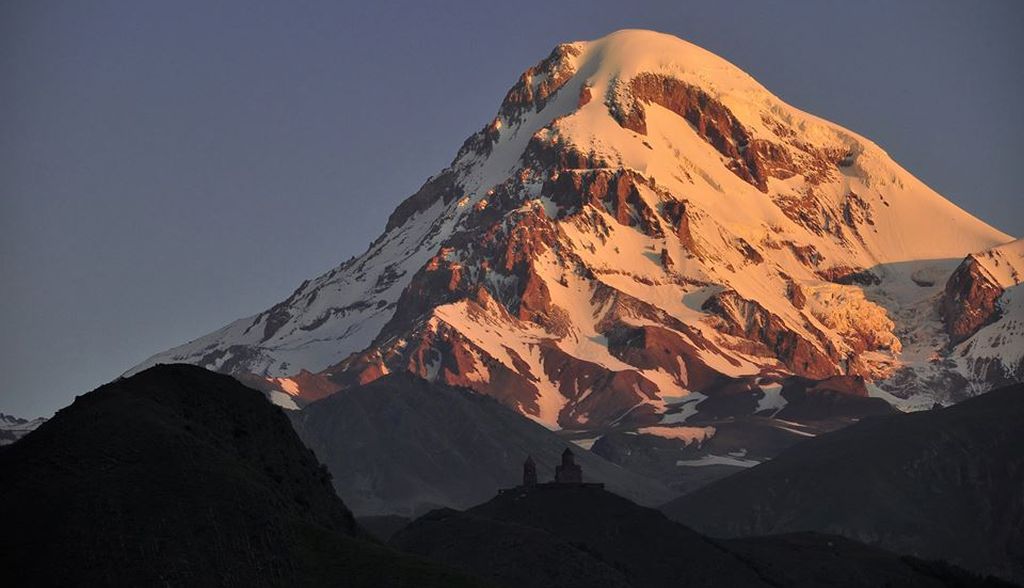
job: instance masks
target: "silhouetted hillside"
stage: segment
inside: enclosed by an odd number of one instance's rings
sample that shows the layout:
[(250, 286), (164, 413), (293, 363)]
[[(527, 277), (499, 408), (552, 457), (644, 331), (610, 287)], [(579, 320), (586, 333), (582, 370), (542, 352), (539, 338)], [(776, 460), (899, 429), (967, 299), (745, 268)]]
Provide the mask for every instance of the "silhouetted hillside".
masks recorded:
[(0, 572), (6, 585), (247, 586), (317, 585), (457, 585), (465, 580), (370, 542), (332, 490), (328, 472), (303, 445), (280, 410), (232, 378), (187, 365), (162, 365), (87, 393), (16, 444), (0, 450), (0, 518), (5, 528), (0, 537)]

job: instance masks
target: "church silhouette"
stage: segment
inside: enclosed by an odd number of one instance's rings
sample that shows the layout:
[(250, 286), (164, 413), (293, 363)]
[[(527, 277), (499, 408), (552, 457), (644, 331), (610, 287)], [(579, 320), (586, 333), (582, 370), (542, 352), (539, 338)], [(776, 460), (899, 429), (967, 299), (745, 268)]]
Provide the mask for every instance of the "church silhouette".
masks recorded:
[(536, 464), (531, 455), (527, 457), (523, 465), (523, 474), (521, 488), (571, 486), (581, 486), (604, 487), (602, 483), (583, 483), (582, 467), (575, 462), (575, 454), (567, 447), (561, 454), (561, 463), (555, 467), (555, 476), (553, 482), (539, 483)]

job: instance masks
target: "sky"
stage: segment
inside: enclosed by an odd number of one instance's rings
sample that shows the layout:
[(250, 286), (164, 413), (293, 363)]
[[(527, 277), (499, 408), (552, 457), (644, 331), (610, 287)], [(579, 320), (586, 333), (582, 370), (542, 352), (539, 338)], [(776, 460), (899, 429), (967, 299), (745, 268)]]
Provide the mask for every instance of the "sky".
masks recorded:
[(365, 250), (395, 206), (450, 161), (465, 138), (492, 119), (506, 91), (523, 71), (561, 42), (597, 38), (620, 28), (646, 28), (674, 34), (727, 58), (792, 105), (843, 125), (875, 141), (912, 173), (968, 211), (1014, 236), (1024, 235), (1019, 169), (1024, 152), (1024, 120), (1019, 102), (1024, 90), (1024, 1), (716, 1), (437, 1), (427, 2), (91, 1), (5, 0), (0, 3), (0, 401), (0, 411), (25, 417), (46, 416), (153, 354), (265, 309), (288, 296), (302, 282)]

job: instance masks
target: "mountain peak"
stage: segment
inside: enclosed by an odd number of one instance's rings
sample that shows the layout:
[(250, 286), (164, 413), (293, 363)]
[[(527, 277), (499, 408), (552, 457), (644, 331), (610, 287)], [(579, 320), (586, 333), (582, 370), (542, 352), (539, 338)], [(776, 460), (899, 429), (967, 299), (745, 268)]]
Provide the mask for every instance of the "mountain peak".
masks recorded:
[(751, 394), (750, 411), (770, 387), (789, 377), (863, 379), (871, 392), (908, 407), (926, 406), (986, 387), (984, 373), (962, 378), (951, 372), (949, 339), (934, 301), (961, 258), (1008, 242), (1011, 238), (965, 212), (917, 180), (868, 139), (786, 104), (728, 61), (674, 36), (626, 29), (597, 40), (559, 45), (512, 84), (493, 119), (465, 141), (453, 161), (396, 208), (382, 234), (365, 253), (304, 284), (277, 306), (145, 362), (186, 361), (229, 372), (267, 389), (309, 400), (398, 371), (486, 393), (551, 428), (587, 429), (664, 423), (681, 397), (700, 398), (737, 384)]
[(581, 49), (583, 63), (593, 62), (590, 66), (597, 78), (614, 79), (630, 79), (641, 73), (655, 73), (683, 79), (704, 87), (707, 91), (721, 94), (742, 92), (756, 95), (768, 93), (757, 81), (733, 64), (713, 53), (673, 35), (649, 30), (637, 29), (622, 29), (595, 40), (570, 44)]

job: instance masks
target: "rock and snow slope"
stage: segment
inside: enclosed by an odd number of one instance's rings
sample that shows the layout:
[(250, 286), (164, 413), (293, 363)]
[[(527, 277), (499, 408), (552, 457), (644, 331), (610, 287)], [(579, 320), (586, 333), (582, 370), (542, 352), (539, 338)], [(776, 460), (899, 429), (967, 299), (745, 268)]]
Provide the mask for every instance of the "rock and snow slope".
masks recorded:
[[(909, 174), (870, 140), (785, 104), (733, 64), (673, 36), (626, 29), (595, 41), (558, 45), (547, 58), (525, 71), (508, 93), (494, 119), (466, 141), (452, 163), (394, 210), (383, 233), (365, 253), (304, 284), (277, 306), (149, 359), (132, 371), (170, 360), (195, 363), (306, 401), (399, 370), (486, 393), (551, 428), (581, 429), (658, 424), (687, 397), (712, 396), (738, 380), (761, 401), (787, 377), (865, 379), (873, 392), (911, 406), (946, 401), (987, 386), (988, 371), (952, 375), (972, 356), (943, 328), (942, 287), (963, 257), (1007, 243), (1011, 238), (966, 213)], [(996, 362), (1020, 354), (1024, 338), (1018, 323), (992, 334), (993, 321), (973, 337), (999, 337), (1005, 351)]]
[(30, 420), (0, 413), (0, 446), (12, 443), (39, 427), (46, 419), (42, 417)]
[(1024, 277), (1024, 238), (967, 257), (952, 275), (946, 285), (942, 307), (952, 345), (956, 345), (952, 355), (958, 367), (971, 381), (992, 384), (1007, 384), (1024, 381), (1024, 296), (1020, 285)]

